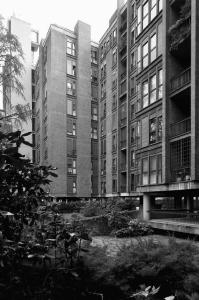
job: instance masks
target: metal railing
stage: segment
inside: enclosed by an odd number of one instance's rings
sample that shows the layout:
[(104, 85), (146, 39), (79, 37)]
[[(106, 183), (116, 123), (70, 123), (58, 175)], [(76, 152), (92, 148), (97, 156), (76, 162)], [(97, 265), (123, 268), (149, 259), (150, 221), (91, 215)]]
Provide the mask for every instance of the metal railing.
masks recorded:
[(170, 136), (171, 138), (188, 133), (191, 131), (191, 118), (189, 118), (191, 117), (187, 118), (181, 121), (174, 123), (170, 125)]
[(183, 87), (191, 82), (191, 68), (189, 68), (185, 70), (181, 73), (171, 79), (171, 87), (170, 85), (171, 89), (171, 92), (173, 92)]
[(152, 209), (154, 210), (150, 210), (150, 219), (161, 219), (175, 221), (175, 222), (190, 223), (199, 224), (199, 211), (193, 212), (188, 211), (190, 210), (164, 210), (156, 209), (158, 210)]

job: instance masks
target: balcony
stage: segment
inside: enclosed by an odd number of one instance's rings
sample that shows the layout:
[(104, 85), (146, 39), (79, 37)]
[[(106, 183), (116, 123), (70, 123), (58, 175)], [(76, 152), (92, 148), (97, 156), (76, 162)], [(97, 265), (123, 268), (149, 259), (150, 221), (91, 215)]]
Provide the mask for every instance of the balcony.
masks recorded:
[(186, 134), (191, 132), (191, 118), (189, 118), (191, 117), (187, 118), (181, 121), (174, 123), (170, 125), (170, 137), (172, 138)]
[(171, 79), (170, 87), (170, 91), (171, 93), (181, 89), (185, 87), (190, 84), (191, 80), (191, 68), (189, 68), (185, 70), (181, 73)]
[(191, 16), (189, 12), (187, 12), (187, 15), (180, 19), (173, 25), (171, 26), (169, 30), (170, 44), (170, 52), (178, 50), (179, 46), (182, 45), (185, 40), (190, 37), (191, 33)]
[(126, 94), (127, 90), (127, 84), (125, 79), (121, 84), (120, 87), (120, 97), (124, 96)]
[(127, 74), (126, 71), (122, 73), (121, 74), (121, 80), (124, 80), (125, 79)]

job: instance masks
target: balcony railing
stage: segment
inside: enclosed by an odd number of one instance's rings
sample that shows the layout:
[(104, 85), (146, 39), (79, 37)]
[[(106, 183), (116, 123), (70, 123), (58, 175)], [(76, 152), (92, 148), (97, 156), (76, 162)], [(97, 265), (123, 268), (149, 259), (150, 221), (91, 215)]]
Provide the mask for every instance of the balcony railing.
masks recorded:
[(190, 132), (191, 132), (191, 118), (187, 118), (183, 120), (172, 124), (170, 126), (170, 136), (171, 138), (182, 135), (186, 134)]
[(160, 219), (171, 220), (171, 221), (187, 223), (199, 224), (199, 212), (193, 213), (192, 213), (188, 210), (162, 210), (158, 209), (156, 210), (151, 210), (150, 213), (150, 218), (153, 219)]
[(171, 170), (171, 178), (172, 182), (176, 182), (189, 181), (191, 180), (190, 173), (190, 166), (187, 166), (187, 167), (176, 169), (175, 170)]
[(125, 126), (127, 122), (127, 118), (126, 117), (122, 117), (120, 121), (121, 126)]
[(121, 76), (121, 80), (125, 79), (127, 74), (126, 75), (126, 71), (122, 73)]
[(190, 84), (191, 80), (191, 68), (189, 68), (183, 71), (183, 72), (171, 79), (171, 85), (170, 89), (172, 93), (173, 92), (179, 89), (184, 87), (185, 85)]

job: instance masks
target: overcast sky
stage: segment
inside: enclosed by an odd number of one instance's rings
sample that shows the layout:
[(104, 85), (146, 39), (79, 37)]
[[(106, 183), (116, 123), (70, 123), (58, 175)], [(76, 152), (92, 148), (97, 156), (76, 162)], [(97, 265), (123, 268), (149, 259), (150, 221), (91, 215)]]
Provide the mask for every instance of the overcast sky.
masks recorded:
[(27, 22), (31, 23), (33, 29), (39, 30), (40, 34), (40, 38), (45, 38), (48, 28), (51, 23), (55, 23), (59, 25), (67, 28), (73, 30), (77, 20), (83, 21), (91, 25), (91, 30), (92, 40), (98, 42), (101, 37), (108, 27), (109, 18), (111, 17), (115, 10), (117, 5), (117, 0), (35, 0), (31, 1), (25, 0), (8, 0), (2, 1), (1, 5), (0, 12), (4, 18), (8, 18), (13, 15)]

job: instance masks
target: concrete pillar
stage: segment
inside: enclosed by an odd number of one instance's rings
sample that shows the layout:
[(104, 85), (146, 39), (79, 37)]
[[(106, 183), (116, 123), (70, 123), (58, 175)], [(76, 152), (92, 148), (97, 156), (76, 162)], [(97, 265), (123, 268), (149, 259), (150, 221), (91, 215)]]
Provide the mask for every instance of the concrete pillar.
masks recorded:
[(146, 221), (150, 220), (150, 211), (149, 213), (151, 206), (151, 196), (147, 194), (144, 194), (143, 197), (143, 219)]

